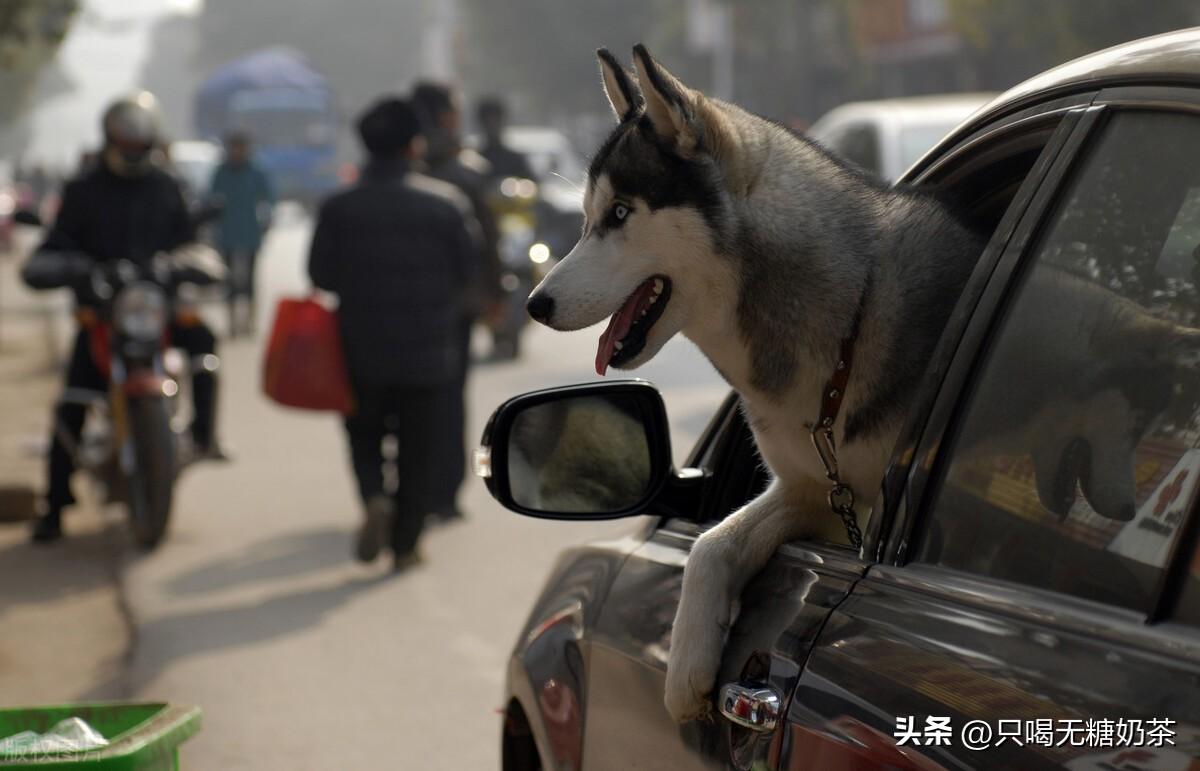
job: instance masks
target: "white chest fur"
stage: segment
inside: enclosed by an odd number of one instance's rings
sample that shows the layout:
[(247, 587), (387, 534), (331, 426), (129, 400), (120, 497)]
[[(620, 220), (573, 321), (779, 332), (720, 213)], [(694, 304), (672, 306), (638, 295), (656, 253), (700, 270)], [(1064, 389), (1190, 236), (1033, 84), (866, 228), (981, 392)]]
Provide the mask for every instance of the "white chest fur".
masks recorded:
[[(822, 383), (805, 383), (788, 398), (778, 401), (743, 395), (747, 414), (761, 456), (779, 482), (788, 487), (814, 481), (827, 486), (826, 473), (811, 440), (811, 428), (819, 413), (818, 397)], [(834, 424), (840, 479), (853, 490), (860, 515), (869, 510), (873, 502), (895, 442), (897, 426), (890, 426), (881, 431), (876, 431), (868, 438), (848, 443), (843, 441), (847, 416), (853, 413), (853, 393), (850, 393)]]

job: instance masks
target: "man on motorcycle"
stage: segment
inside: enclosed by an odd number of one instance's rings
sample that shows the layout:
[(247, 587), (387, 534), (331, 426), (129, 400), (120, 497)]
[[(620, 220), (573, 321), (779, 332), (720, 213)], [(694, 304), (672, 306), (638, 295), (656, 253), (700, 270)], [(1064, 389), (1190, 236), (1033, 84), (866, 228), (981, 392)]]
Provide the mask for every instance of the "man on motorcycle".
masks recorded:
[[(66, 184), (57, 218), (43, 242), (23, 268), (22, 277), (34, 289), (72, 288), (76, 293), (79, 328), (67, 370), (65, 390), (106, 391), (108, 384), (90, 349), (89, 325), (96, 323), (93, 273), (114, 270), (119, 261), (128, 261), (148, 272), (154, 263), (178, 263), (195, 245), (195, 229), (176, 180), (156, 163), (155, 148), (160, 144), (160, 116), (155, 98), (146, 91), (113, 102), (101, 117), (104, 142), (97, 164)], [(72, 449), (80, 438), (87, 409), (78, 399), (63, 399), (56, 407), (48, 465), (48, 482), (43, 510), (33, 529), (34, 542), (54, 541), (62, 536), (61, 511), (75, 501), (68, 482), (75, 465)], [(197, 457), (222, 458), (214, 436), (216, 387), (214, 334), (196, 318), (186, 321), (176, 318), (169, 325), (170, 344), (186, 351), (192, 357), (194, 416), (191, 433)], [(192, 265), (190, 280), (200, 283), (221, 278), (208, 264)]]

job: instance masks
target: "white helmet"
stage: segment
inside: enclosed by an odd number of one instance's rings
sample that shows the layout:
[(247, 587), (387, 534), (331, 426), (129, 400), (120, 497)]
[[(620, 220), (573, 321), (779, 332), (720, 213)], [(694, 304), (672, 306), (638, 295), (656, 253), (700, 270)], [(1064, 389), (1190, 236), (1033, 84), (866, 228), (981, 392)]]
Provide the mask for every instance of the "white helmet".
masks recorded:
[(102, 128), (104, 139), (104, 156), (110, 167), (115, 173), (130, 176), (146, 173), (153, 165), (153, 153), (161, 141), (161, 115), (156, 97), (148, 91), (141, 91), (116, 100), (105, 111), (102, 118)]

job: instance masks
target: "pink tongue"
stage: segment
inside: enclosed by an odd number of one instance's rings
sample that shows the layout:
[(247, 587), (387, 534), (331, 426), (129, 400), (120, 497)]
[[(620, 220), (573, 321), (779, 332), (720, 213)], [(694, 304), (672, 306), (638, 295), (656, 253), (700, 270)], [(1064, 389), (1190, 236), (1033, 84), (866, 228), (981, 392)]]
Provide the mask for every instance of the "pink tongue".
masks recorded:
[(652, 295), (654, 281), (651, 279), (643, 283), (611, 318), (607, 327), (600, 338), (595, 364), (597, 374), (602, 376), (606, 374), (606, 370), (615, 350), (616, 343), (628, 334), (634, 323), (640, 317), (643, 310), (649, 306), (649, 300)]

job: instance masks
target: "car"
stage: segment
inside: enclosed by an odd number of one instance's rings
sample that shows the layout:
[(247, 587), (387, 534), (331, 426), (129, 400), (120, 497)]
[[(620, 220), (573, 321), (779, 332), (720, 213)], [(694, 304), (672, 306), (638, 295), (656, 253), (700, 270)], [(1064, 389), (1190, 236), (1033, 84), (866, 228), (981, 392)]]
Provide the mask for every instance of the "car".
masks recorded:
[(910, 97), (848, 103), (835, 108), (814, 123), (808, 132), (808, 136), (847, 160), (891, 182), (898, 180), (904, 172), (951, 130), (996, 95), (986, 93), (956, 94)]
[[(517, 639), (508, 667), (502, 738), (503, 769), (899, 769), (1190, 768), (1200, 763), (1200, 487), (1200, 374), (1184, 337), (1167, 348), (1186, 376), (1151, 365), (1150, 349), (1112, 350), (1092, 363), (1097, 373), (1119, 357), (1144, 355), (1147, 364), (1097, 379), (1088, 371), (1019, 367), (997, 351), (1052, 352), (1065, 341), (1026, 322), (1051, 307), (1070, 325), (1076, 293), (1035, 301), (1033, 276), (1067, 270), (1091, 292), (1105, 292), (1180, 326), (1200, 327), (1200, 28), (1145, 39), (1097, 53), (1039, 75), (993, 100), (916, 162), (900, 181), (949, 194), (973, 223), (991, 234), (929, 365), (874, 501), (861, 548), (807, 540), (785, 544), (743, 591), (724, 651), (711, 720), (674, 724), (663, 705), (666, 660), (684, 565), (697, 536), (760, 492), (768, 481), (734, 394), (728, 395), (680, 470), (672, 466), (666, 409), (654, 386), (638, 380), (584, 384), (524, 394), (501, 404), (489, 421), (473, 463), (498, 503), (520, 514), (566, 521), (643, 516), (627, 537), (581, 545), (561, 554)], [(1107, 483), (1075, 442), (1057, 457), (1062, 511), (1048, 511), (1037, 489), (1029, 445), (972, 453), (991, 413), (1030, 379), (1049, 398), (1082, 393), (1099, 396), (1086, 425), (1129, 427), (1137, 506), (1128, 522), (1097, 516), (1076, 488)], [(1060, 419), (1051, 400), (1042, 412), (1047, 422)]]

